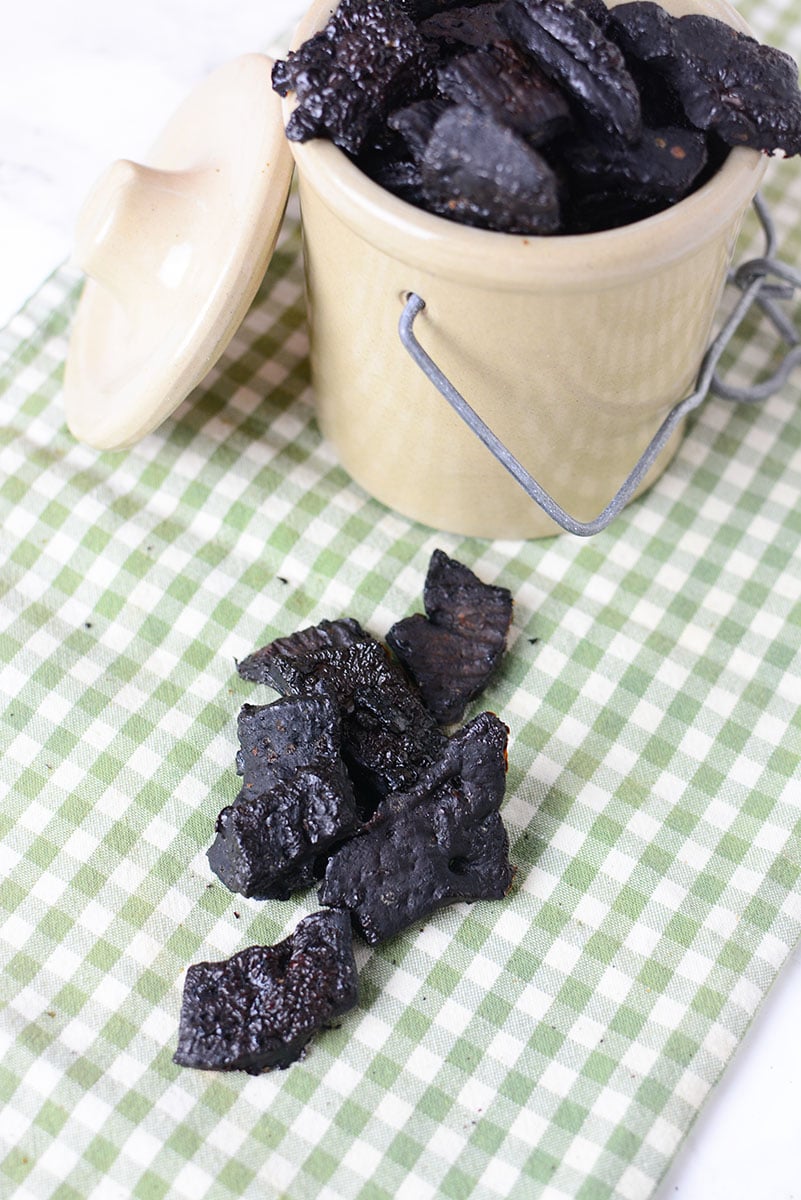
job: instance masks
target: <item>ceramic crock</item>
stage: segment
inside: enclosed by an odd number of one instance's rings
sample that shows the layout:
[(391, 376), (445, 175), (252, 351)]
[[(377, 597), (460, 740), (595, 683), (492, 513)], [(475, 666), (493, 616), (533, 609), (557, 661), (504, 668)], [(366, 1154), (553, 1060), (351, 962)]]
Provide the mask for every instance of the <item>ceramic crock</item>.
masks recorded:
[[(583, 235), (543, 237), (508, 235), (465, 227), (416, 209), (378, 187), (328, 141), (293, 144), (301, 201), (311, 339), (312, 380), (320, 426), (346, 469), (360, 486), (394, 510), (441, 530), (491, 538), (534, 538), (560, 531), (455, 414), (405, 351), (397, 335), (398, 319), (409, 292), (426, 302), (414, 332), (437, 365), (540, 484), (579, 521), (592, 520), (615, 493), (670, 410), (691, 391), (711, 332), (741, 221), (765, 171), (765, 156), (746, 149), (734, 149), (710, 182), (672, 208), (624, 228)], [(703, 12), (748, 33), (748, 26), (724, 0), (664, 0), (672, 13)], [(318, 0), (296, 32), (296, 46), (325, 24), (334, 5)], [(678, 427), (638, 490), (652, 485), (677, 450), (683, 431)]]

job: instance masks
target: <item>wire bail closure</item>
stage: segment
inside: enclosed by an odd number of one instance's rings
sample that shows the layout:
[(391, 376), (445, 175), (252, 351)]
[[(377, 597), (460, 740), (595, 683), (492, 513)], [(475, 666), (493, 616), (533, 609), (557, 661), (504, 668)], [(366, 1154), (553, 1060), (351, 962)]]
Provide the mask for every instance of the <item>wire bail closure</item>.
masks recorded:
[[(589, 537), (605, 529), (628, 503), (681, 420), (701, 404), (710, 392), (726, 400), (741, 403), (760, 403), (779, 390), (795, 367), (801, 363), (801, 336), (793, 323), (777, 304), (778, 300), (791, 299), (797, 289), (801, 289), (801, 272), (776, 257), (776, 235), (774, 223), (765, 203), (758, 194), (752, 201), (765, 238), (765, 255), (746, 261), (728, 273), (727, 282), (739, 288), (741, 296), (718, 334), (707, 349), (692, 393), (675, 405), (618, 491), (598, 516), (587, 522), (579, 521), (564, 510), (533, 477), (468, 403), (419, 343), (413, 331), (415, 320), (425, 307), (425, 300), (415, 293), (409, 294), (399, 321), (399, 336), (404, 347), (418, 366), (467, 425), (536, 503), (565, 531), (583, 537)], [(739, 388), (725, 382), (717, 372), (718, 363), (742, 322), (754, 305), (758, 305), (774, 326), (781, 340), (790, 347), (778, 367), (768, 379), (759, 384)]]

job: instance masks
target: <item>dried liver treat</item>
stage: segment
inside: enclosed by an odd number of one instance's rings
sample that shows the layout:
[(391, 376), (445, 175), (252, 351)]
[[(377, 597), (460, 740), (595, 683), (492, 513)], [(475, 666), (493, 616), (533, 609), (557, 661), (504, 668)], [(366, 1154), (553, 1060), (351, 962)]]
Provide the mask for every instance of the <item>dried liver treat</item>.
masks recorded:
[(387, 642), (415, 681), (428, 708), (441, 724), (453, 724), (461, 718), (468, 703), (481, 693), (499, 664), (504, 653), (512, 615), (512, 597), (508, 589), (485, 584), (467, 567), (450, 558), (439, 550), (435, 550), (430, 561), (424, 591), (425, 616), (417, 614), (396, 623), (387, 634)]
[(274, 65), (273, 86), (282, 95), (293, 89), (299, 102), (286, 127), (287, 138), (301, 142), (323, 135), (350, 154), (358, 154), (389, 112), (433, 82), (430, 52), (411, 19), (394, 5), (372, 0), (344, 0), (323, 31), (317, 34), (296, 51)]
[(482, 47), (505, 39), (506, 35), (498, 20), (497, 12), (498, 8), (497, 1), (480, 4), (473, 7), (461, 6), (432, 16), (422, 22), (419, 28), (421, 34), (426, 38), (446, 46), (463, 46)]
[(618, 189), (625, 195), (646, 201), (658, 200), (666, 204), (672, 203), (688, 193), (705, 167), (707, 160), (707, 142), (701, 133), (677, 128), (644, 129), (642, 139), (635, 144), (582, 140), (565, 148), (565, 161), (573, 177), (583, 192), (603, 192)]
[(207, 853), (211, 869), (230, 890), (248, 897), (286, 899), (296, 889), (307, 887), (322, 875), (327, 851), (360, 828), (352, 785), (340, 756), (340, 716), (337, 708), (327, 697), (294, 697), (263, 706), (245, 705), (238, 720), (241, 748), (236, 761), (244, 784), (234, 804), (223, 809), (216, 820), (216, 839)]
[(361, 811), (368, 815), (382, 794), (413, 785), (421, 768), (431, 762), (441, 750), (443, 737), (430, 713), (381, 645), (350, 618), (320, 625), (272, 642), (239, 664), (239, 672), (247, 678), (266, 682), (284, 693), (329, 696), (336, 704), (342, 717), (342, 753), (354, 782)]
[(291, 691), (295, 677), (295, 665), (304, 662), (322, 650), (337, 649), (373, 639), (354, 618), (341, 618), (333, 621), (323, 620), (317, 625), (296, 632), (286, 637), (276, 639), (255, 652), (237, 664), (237, 671), (241, 677), (252, 682), (267, 684), (282, 692)]
[[(274, 85), (283, 95), (294, 88), (300, 101), (287, 129), (291, 138), (328, 137), (343, 148), (366, 175), (403, 200), (449, 220), (511, 234), (539, 236), (590, 232), (641, 220), (674, 203), (709, 179), (725, 160), (724, 144), (792, 154), (801, 151), (801, 104), (796, 65), (788, 55), (760, 44), (712, 18), (692, 15), (676, 19), (651, 0), (638, 0), (607, 8), (603, 0), (383, 0), (345, 0), (325, 28), (274, 70)], [(579, 139), (598, 141), (597, 154), (576, 146), (567, 122), (579, 125)], [(678, 139), (677, 129), (706, 135), (706, 160), (698, 138)]]
[(447, 110), (437, 121), (422, 160), (421, 168), (424, 197), (432, 211), (462, 223), (509, 233), (528, 234), (550, 234), (559, 228), (559, 204), (556, 177), (543, 157), (510, 129), (469, 105), (457, 105)]
[(641, 115), (639, 94), (620, 50), (583, 11), (559, 0), (504, 0), (498, 15), (509, 36), (534, 58), (543, 70), (562, 85), (577, 108), (592, 125), (628, 141), (637, 141), (641, 130)]
[(452, 738), (441, 760), (424, 775), (414, 789), (388, 798), (379, 808), (366, 831), (343, 845), (330, 859), (319, 897), (324, 905), (348, 910), (357, 929), (371, 945), (385, 940), (449, 903), (501, 898), (509, 891), (514, 873), (508, 858), (508, 838), (498, 812), (505, 784), (506, 729), (492, 713), (482, 715)]
[(277, 782), (293, 778), (299, 769), (314, 764), (336, 764), (340, 756), (340, 721), (338, 711), (331, 701), (324, 697), (307, 698), (292, 697), (280, 699), (266, 705), (245, 704), (240, 711), (237, 724), (240, 747), (236, 758), (238, 774), (245, 776), (245, 790), (252, 792), (267, 790)]
[(174, 1060), (178, 1065), (208, 1070), (242, 1070), (254, 1075), (276, 1067), (283, 1068), (303, 1056), (307, 1044), (316, 1031), (327, 1026), (355, 1006), (358, 1000), (358, 979), (353, 954), (350, 924), (344, 913), (319, 911), (301, 921), (289, 938), (273, 946), (247, 948), (226, 961), (198, 963), (188, 968), (183, 995), (178, 1042)]
[(293, 891), (307, 887), (322, 876), (327, 852), (337, 843), (354, 834), (361, 826), (356, 810), (352, 786), (342, 765), (327, 771), (323, 767), (299, 769), (293, 778), (277, 782), (268, 792), (241, 792), (234, 803), (220, 811), (216, 825), (217, 837), (207, 853), (211, 868), (230, 891), (260, 899), (287, 899)]
[(437, 121), (450, 106), (449, 101), (438, 98), (429, 98), (414, 103), (392, 113), (388, 119), (389, 126), (400, 134), (415, 160), (421, 160)]
[(679, 96), (689, 119), (697, 128), (714, 131), (728, 145), (749, 147), (771, 153), (779, 149), (787, 156), (801, 153), (801, 93), (798, 86), (798, 68), (790, 56), (772, 47), (765, 46), (722, 23), (707, 17), (690, 15), (675, 20), (676, 58), (666, 68), (666, 74)]
[(619, 5), (608, 10), (606, 27), (608, 35), (621, 49), (626, 57), (630, 57), (641, 63), (665, 63), (673, 61), (676, 52), (675, 23), (671, 15), (659, 5), (648, 0), (633, 0), (633, 2)]
[(437, 77), (440, 91), (456, 104), (469, 104), (511, 128), (534, 147), (549, 141), (566, 130), (571, 125), (570, 108), (562, 92), (509, 42), (502, 42), (459, 56), (438, 69)]

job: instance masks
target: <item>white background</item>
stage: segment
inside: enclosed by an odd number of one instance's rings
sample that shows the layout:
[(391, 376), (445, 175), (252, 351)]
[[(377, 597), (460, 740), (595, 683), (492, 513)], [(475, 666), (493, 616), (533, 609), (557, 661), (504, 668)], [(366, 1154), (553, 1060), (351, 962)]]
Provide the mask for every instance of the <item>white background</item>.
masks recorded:
[[(142, 0), (124, 5), (114, 0), (6, 0), (0, 56), (0, 325), (4, 324), (37, 286), (70, 253), (74, 221), (85, 193), (109, 161), (121, 157), (141, 158), (162, 125), (191, 85), (224, 60), (246, 51), (263, 50), (304, 11), (305, 0)], [(801, 1200), (801, 952), (795, 952), (718, 1089), (708, 1103), (662, 1187), (658, 1200)]]

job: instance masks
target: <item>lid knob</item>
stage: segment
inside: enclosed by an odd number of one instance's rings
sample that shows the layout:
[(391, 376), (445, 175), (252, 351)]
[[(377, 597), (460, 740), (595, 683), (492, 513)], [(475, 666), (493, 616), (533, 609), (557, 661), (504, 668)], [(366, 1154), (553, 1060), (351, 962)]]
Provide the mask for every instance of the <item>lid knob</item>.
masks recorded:
[(119, 160), (111, 165), (96, 183), (79, 214), (73, 260), (77, 266), (98, 283), (109, 289), (124, 308), (143, 300), (155, 285), (173, 289), (181, 286), (191, 265), (193, 253), (198, 252), (203, 215), (208, 205), (207, 192), (219, 177), (213, 170), (158, 170), (126, 160)]

